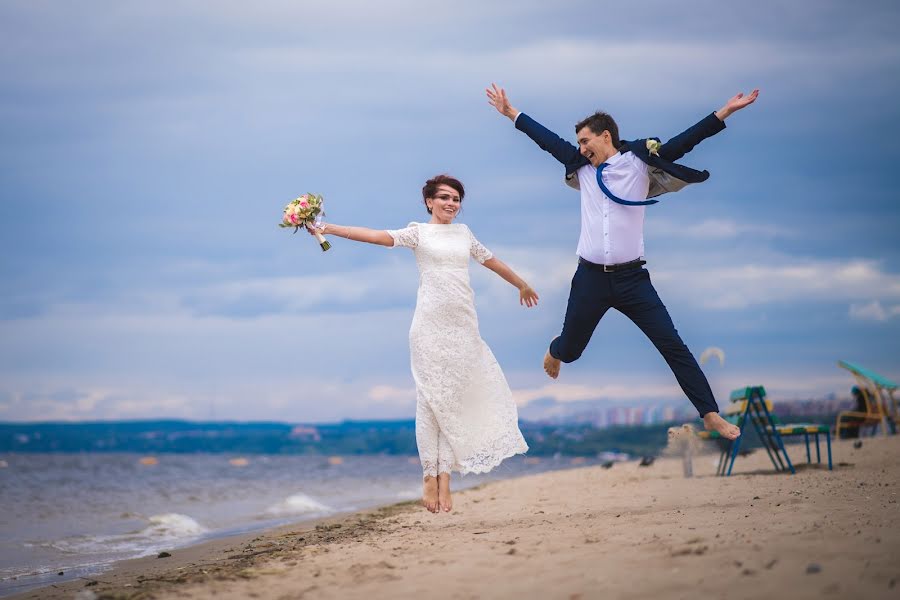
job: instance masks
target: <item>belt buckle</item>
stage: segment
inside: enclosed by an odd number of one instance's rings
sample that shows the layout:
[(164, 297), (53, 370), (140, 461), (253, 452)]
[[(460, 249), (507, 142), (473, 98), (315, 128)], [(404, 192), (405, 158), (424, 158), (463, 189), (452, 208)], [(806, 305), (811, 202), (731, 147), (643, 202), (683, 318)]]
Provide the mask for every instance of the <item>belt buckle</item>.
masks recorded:
[(604, 273), (608, 273), (615, 272), (616, 271), (615, 266), (616, 265), (605, 265), (604, 263), (603, 267), (603, 271)]

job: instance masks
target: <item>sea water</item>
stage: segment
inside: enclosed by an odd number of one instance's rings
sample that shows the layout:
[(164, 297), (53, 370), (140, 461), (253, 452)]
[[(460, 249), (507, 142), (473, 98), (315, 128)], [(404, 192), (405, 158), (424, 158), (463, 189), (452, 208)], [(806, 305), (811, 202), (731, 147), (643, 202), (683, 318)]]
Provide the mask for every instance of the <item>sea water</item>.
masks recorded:
[[(211, 539), (421, 497), (421, 469), (416, 457), (394, 456), (347, 456), (183, 454), (140, 455), (136, 454), (84, 453), (76, 454), (8, 454), (0, 456), (0, 596), (16, 593), (38, 586), (102, 572), (115, 561), (146, 556)], [(454, 489), (462, 489), (487, 481), (572, 466), (568, 459), (525, 459), (515, 456), (487, 475), (454, 476)]]

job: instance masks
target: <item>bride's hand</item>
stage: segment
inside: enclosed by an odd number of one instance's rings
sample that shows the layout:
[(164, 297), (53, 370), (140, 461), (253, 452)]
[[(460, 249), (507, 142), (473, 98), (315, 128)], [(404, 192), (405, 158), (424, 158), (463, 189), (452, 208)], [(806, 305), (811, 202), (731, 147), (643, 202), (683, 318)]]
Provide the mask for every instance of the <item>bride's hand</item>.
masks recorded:
[(307, 223), (305, 227), (310, 235), (315, 236), (317, 230), (320, 234), (324, 235), (325, 231), (325, 224), (320, 225), (318, 228), (313, 224)]
[(538, 295), (530, 286), (526, 285), (526, 286), (520, 289), (520, 305), (524, 305), (528, 307), (532, 307), (537, 305), (539, 297)]

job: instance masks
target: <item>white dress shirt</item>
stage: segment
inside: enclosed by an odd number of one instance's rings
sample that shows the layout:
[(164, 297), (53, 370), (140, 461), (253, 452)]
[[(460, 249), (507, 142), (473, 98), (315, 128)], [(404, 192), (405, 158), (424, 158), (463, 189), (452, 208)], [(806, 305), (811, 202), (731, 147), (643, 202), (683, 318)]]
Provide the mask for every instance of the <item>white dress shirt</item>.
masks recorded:
[[(643, 226), (645, 206), (622, 205), (611, 200), (602, 192), (596, 180), (597, 167), (588, 164), (566, 179), (568, 184), (581, 190), (581, 231), (576, 252), (578, 256), (596, 264), (611, 265), (629, 262), (644, 257)], [(611, 193), (624, 200), (641, 201), (648, 197), (650, 183), (647, 165), (631, 152), (624, 154), (617, 153), (605, 161), (609, 166), (605, 167), (602, 173), (603, 183)], [(570, 179), (576, 176), (578, 181), (577, 187)], [(513, 119), (514, 123), (522, 113), (520, 112)]]
[[(581, 230), (577, 250), (578, 256), (593, 263), (608, 265), (624, 263), (644, 257), (643, 229), (645, 206), (628, 206), (614, 202), (602, 192), (596, 181), (597, 168), (589, 164), (576, 171), (581, 195)], [(624, 155), (617, 153), (605, 161), (608, 165), (602, 172), (603, 182), (611, 193), (624, 200), (646, 200), (649, 189), (648, 166), (632, 153), (628, 152)]]

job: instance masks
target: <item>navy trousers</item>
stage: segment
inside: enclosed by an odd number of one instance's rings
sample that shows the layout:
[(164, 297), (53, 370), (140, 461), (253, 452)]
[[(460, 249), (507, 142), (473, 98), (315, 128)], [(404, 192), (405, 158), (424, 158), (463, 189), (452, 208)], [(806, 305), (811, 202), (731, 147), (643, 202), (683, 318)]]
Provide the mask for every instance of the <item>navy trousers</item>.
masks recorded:
[(550, 354), (564, 363), (573, 362), (581, 356), (601, 318), (611, 308), (617, 309), (635, 323), (651, 341), (666, 361), (684, 392), (702, 416), (710, 412), (718, 412), (718, 407), (708, 382), (698, 363), (680, 337), (667, 311), (651, 282), (649, 272), (641, 267), (607, 273), (595, 265), (579, 262), (572, 284), (562, 333), (550, 343)]

